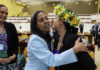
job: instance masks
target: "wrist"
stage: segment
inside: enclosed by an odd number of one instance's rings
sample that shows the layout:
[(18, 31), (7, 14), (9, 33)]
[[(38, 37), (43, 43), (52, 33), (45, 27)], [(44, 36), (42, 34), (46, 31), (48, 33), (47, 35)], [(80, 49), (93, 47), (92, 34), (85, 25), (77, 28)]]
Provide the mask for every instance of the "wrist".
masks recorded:
[(13, 60), (16, 58), (16, 55), (12, 54), (14, 55), (9, 57), (11, 62)]
[(1, 62), (1, 57), (0, 59), (0, 64)]
[(77, 48), (74, 46), (73, 49), (74, 53), (75, 53), (79, 52)]

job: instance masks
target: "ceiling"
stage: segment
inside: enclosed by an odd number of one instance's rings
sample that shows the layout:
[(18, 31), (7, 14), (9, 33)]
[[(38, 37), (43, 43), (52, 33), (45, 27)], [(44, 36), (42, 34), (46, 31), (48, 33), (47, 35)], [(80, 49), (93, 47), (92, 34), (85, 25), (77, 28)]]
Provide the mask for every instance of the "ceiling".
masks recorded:
[(31, 4), (38, 3), (51, 2), (56, 2), (67, 1), (65, 2), (72, 1), (98, 1), (96, 0), (13, 0), (16, 1), (27, 4)]

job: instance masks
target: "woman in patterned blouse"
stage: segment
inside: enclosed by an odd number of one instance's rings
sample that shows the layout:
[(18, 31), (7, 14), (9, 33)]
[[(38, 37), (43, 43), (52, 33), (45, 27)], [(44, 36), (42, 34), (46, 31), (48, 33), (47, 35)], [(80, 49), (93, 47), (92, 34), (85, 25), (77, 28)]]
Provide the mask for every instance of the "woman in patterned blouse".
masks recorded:
[(17, 60), (18, 48), (18, 38), (16, 29), (14, 25), (10, 23), (4, 21), (7, 19), (8, 12), (8, 8), (5, 6), (1, 4), (0, 5), (0, 70), (18, 70), (17, 64)]

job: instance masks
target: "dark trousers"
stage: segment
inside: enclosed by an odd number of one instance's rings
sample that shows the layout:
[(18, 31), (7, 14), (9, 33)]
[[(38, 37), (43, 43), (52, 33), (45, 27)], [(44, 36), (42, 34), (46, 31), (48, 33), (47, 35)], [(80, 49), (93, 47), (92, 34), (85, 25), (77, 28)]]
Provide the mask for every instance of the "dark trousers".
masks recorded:
[(83, 34), (83, 29), (80, 29), (81, 34)]
[(98, 46), (98, 51), (100, 47), (100, 33), (99, 35)]
[(99, 36), (97, 35), (96, 34), (94, 40), (95, 38), (95, 44), (98, 44)]

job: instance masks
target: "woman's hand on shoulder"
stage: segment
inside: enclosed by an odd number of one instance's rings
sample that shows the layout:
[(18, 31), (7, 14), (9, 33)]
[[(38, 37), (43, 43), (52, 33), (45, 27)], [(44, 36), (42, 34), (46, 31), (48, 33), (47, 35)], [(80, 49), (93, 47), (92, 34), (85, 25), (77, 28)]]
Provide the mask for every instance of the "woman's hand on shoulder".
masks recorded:
[(79, 42), (80, 40), (80, 38), (78, 38), (75, 43), (74, 48), (73, 46), (74, 53), (83, 52), (88, 52), (88, 49), (89, 48), (85, 47), (85, 43), (81, 42)]

